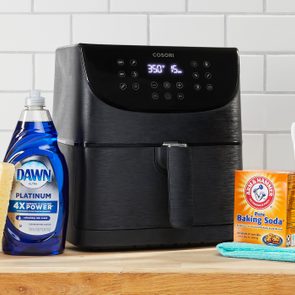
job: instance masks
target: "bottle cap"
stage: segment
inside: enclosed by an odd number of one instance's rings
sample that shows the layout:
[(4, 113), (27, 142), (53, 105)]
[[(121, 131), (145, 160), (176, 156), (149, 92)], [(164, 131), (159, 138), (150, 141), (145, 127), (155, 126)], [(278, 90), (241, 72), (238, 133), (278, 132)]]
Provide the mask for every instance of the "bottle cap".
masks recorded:
[(41, 94), (40, 90), (31, 90), (29, 95), (30, 96), (26, 97), (25, 106), (37, 106), (44, 107), (45, 105), (45, 98), (41, 96)]

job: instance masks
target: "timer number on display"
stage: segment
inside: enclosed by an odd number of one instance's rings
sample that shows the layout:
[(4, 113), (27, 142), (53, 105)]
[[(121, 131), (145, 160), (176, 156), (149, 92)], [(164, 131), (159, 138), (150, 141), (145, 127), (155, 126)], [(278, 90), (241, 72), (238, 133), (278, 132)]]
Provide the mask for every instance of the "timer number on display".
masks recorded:
[(172, 64), (170, 67), (170, 72), (173, 74), (181, 74), (184, 72), (182, 70), (178, 68), (177, 64)]
[(166, 67), (166, 65), (164, 64), (147, 64), (148, 74), (162, 74), (165, 72), (168, 67), (169, 69), (169, 73), (174, 75), (183, 74), (183, 70), (179, 68), (180, 67), (176, 64), (172, 64)]

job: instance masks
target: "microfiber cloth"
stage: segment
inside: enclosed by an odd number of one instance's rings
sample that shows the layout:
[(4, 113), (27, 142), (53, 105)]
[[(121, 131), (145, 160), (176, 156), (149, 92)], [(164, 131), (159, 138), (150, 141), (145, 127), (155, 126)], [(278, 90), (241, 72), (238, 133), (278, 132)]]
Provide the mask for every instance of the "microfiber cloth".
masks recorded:
[(295, 248), (281, 248), (273, 246), (267, 246), (255, 244), (246, 243), (228, 242), (217, 244), (216, 248), (219, 253), (224, 256), (228, 257), (239, 258), (254, 259), (267, 260), (280, 261), (291, 262), (295, 262)]

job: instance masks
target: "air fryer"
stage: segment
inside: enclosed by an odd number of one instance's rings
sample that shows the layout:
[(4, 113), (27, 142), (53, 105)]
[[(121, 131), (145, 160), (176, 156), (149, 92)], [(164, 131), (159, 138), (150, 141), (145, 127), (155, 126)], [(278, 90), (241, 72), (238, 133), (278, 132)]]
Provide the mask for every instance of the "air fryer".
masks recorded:
[(66, 159), (69, 171), (69, 210), (68, 241), (79, 247), (89, 249), (101, 249), (179, 247), (215, 243), (232, 239), (234, 170), (242, 168), (239, 75), (239, 58), (236, 48), (206, 48), (77, 44), (73, 46), (57, 49), (56, 54), (56, 64), (54, 98), (54, 119), (59, 135), (59, 145)]

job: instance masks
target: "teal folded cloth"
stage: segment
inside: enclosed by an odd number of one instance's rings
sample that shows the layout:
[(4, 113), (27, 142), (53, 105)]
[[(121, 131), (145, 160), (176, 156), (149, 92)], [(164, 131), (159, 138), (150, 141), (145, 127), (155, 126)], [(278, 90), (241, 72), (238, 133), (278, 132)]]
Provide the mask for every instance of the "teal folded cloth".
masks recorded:
[(255, 244), (246, 243), (228, 242), (217, 244), (216, 248), (218, 252), (222, 255), (227, 257), (240, 258), (252, 259), (269, 260), (276, 261), (295, 262), (295, 248), (287, 247), (289, 248), (283, 248), (272, 246), (267, 246)]

